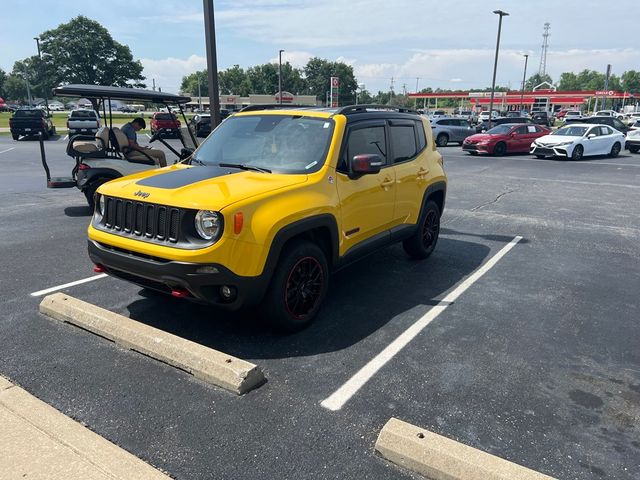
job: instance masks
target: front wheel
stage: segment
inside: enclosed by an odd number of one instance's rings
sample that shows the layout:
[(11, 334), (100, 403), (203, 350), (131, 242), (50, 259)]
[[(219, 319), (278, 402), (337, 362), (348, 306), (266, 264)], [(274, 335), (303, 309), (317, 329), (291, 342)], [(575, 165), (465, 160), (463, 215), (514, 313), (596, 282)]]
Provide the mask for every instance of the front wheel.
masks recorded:
[(535, 157), (539, 159), (544, 159), (545, 157), (545, 155), (535, 154)]
[(449, 139), (449, 137), (445, 134), (439, 134), (437, 137), (436, 142), (437, 146), (442, 147), (446, 147), (448, 143)]
[(609, 156), (612, 157), (617, 157), (620, 152), (621, 148), (621, 147), (620, 143), (616, 142), (612, 147)]
[(574, 149), (571, 156), (571, 159), (575, 161), (579, 160), (583, 157), (584, 149), (581, 145), (577, 145)]
[(441, 213), (437, 204), (433, 201), (428, 201), (417, 226), (417, 229), (413, 236), (403, 241), (403, 247), (406, 253), (410, 256), (417, 259), (426, 259), (434, 250), (439, 237), (440, 223), (440, 217)]
[(638, 146), (629, 146), (628, 148), (631, 153), (637, 153), (640, 149), (640, 147)]
[(298, 331), (308, 326), (313, 320), (317, 314), (328, 289), (328, 264), (323, 250), (317, 245), (308, 241), (295, 241), (285, 247), (275, 271), (265, 298), (265, 305), (270, 322), (277, 329), (281, 331), (292, 332)]
[(12, 134), (12, 136), (13, 140), (18, 141), (19, 139), (19, 135), (15, 134)]
[(494, 155), (497, 156), (502, 156), (506, 153), (507, 147), (506, 149), (506, 144), (502, 142), (500, 142), (495, 145), (494, 150)]

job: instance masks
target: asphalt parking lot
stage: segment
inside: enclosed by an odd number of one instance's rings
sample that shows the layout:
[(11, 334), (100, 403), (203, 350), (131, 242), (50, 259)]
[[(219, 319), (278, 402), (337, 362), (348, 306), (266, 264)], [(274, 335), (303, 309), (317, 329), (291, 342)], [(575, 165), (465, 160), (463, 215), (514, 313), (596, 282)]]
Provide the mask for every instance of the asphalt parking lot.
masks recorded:
[[(39, 291), (94, 276), (86, 251), (86, 230), (91, 214), (78, 190), (47, 190), (37, 142), (0, 137), (0, 253), (2, 257), (2, 294), (0, 298), (0, 373), (47, 403), (140, 458), (179, 479), (347, 479), (421, 478), (376, 456), (372, 447), (382, 426), (392, 416), (560, 479), (639, 479), (640, 466), (640, 155), (625, 151), (618, 158), (595, 157), (576, 162), (535, 159), (528, 155), (489, 157), (465, 155), (457, 145), (442, 148), (450, 184), (438, 248), (426, 262), (411, 261), (397, 245), (335, 274), (322, 314), (310, 328), (296, 335), (280, 336), (265, 328), (257, 311), (235, 316), (156, 294), (108, 277), (63, 289), (72, 296), (262, 366), (268, 383), (240, 397), (199, 381), (181, 371), (66, 324), (58, 323), (38, 314)], [(436, 307), (442, 311), (356, 390), (328, 409), (326, 401), (399, 336)], [(68, 174), (73, 161), (64, 155), (65, 141), (53, 139), (45, 144), (53, 176)], [(517, 237), (522, 237), (482, 277), (467, 286), (453, 302), (442, 300)]]

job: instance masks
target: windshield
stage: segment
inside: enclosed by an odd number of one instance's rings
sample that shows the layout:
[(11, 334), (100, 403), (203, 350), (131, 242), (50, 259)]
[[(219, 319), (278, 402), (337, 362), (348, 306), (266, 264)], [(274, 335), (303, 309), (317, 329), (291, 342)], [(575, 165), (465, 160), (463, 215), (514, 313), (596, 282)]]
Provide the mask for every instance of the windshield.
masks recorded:
[(588, 127), (572, 126), (568, 127), (563, 127), (552, 133), (552, 135), (571, 136), (583, 136), (587, 130)]
[(267, 169), (275, 173), (311, 173), (320, 169), (324, 163), (335, 123), (329, 119), (322, 119), (298, 116), (279, 115), (230, 116), (206, 139), (194, 154), (193, 164), (218, 165), (222, 163), (243, 165)]
[(37, 117), (41, 118), (43, 116), (43, 112), (39, 110), (17, 110), (14, 115), (16, 117)]
[(505, 125), (500, 125), (490, 129), (485, 133), (490, 134), (504, 134), (508, 133), (511, 129), (513, 127)]
[(95, 119), (97, 115), (95, 111), (89, 110), (79, 110), (71, 112), (71, 116), (73, 118), (86, 118)]
[(166, 113), (162, 113), (164, 114), (156, 114), (155, 119), (158, 120), (166, 120), (170, 121), (172, 120), (176, 120), (176, 119), (175, 115)]

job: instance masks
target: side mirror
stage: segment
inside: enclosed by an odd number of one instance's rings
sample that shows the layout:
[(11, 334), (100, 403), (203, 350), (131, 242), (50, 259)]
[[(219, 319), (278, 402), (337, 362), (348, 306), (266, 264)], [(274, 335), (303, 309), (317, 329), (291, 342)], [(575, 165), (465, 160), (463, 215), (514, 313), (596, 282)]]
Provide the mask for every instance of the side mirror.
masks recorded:
[(594, 133), (587, 135), (587, 138), (590, 139), (595, 138), (596, 136), (596, 134), (592, 134)]
[(350, 171), (351, 173), (350, 178), (357, 178), (363, 175), (370, 174), (375, 174), (379, 173), (381, 168), (383, 165), (383, 160), (378, 154), (361, 154), (359, 155), (355, 155), (350, 161)]

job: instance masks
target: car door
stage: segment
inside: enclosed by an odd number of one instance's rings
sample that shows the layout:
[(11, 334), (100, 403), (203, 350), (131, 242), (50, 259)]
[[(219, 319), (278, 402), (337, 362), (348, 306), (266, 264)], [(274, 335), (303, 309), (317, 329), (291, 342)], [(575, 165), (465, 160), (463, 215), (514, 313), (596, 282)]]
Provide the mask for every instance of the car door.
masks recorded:
[[(610, 154), (613, 146), (616, 141), (618, 141), (618, 136), (622, 133), (608, 126), (601, 126), (600, 128), (601, 138), (603, 139), (601, 155), (606, 155)], [(621, 142), (623, 145), (624, 141)]]
[(583, 142), (584, 150), (584, 155), (597, 155), (602, 154), (604, 148), (604, 144), (607, 142), (606, 138), (602, 136), (600, 126), (595, 126), (590, 128), (586, 134), (586, 141)]
[(415, 223), (423, 200), (422, 193), (426, 187), (429, 171), (426, 152), (426, 139), (422, 123), (403, 119), (401, 120), (388, 120), (388, 126), (390, 145), (390, 153), (391, 161), (394, 167), (397, 187), (395, 199), (395, 206), (393, 216), (393, 226), (411, 223)]
[[(396, 192), (396, 183), (395, 172), (389, 159), (386, 123), (383, 119), (358, 122), (348, 127), (337, 171), (336, 182), (340, 203), (341, 219), (340, 224), (342, 244), (341, 252), (343, 253), (362, 241), (371, 239), (378, 235), (383, 235), (391, 228)], [(355, 178), (349, 175), (347, 160), (362, 154), (377, 154), (382, 159), (383, 165), (379, 173), (363, 175)]]

